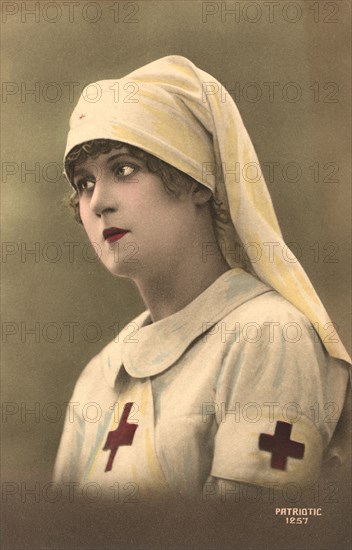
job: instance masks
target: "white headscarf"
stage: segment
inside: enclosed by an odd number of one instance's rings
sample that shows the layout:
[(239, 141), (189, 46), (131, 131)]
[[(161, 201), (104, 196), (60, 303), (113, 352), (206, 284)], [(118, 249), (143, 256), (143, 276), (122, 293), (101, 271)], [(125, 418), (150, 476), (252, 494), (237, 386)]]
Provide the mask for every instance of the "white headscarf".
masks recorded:
[[(267, 187), (260, 169), (255, 151), (234, 101), (218, 81), (182, 56), (168, 56), (155, 61), (118, 80), (103, 80), (89, 85), (84, 89), (71, 117), (65, 156), (78, 144), (99, 138), (115, 140), (138, 147), (188, 174), (197, 181), (211, 189), (226, 207), (232, 220), (216, 225), (217, 237), (228, 263), (234, 265), (232, 253), (236, 239), (235, 227), (245, 249), (253, 246), (257, 256), (251, 260), (253, 268), (259, 278), (272, 287), (305, 314), (317, 330), (326, 349), (331, 356), (350, 362), (350, 357), (336, 334), (333, 342), (330, 336), (332, 323), (303, 268), (284, 242)], [(239, 175), (233, 176), (235, 166)]]

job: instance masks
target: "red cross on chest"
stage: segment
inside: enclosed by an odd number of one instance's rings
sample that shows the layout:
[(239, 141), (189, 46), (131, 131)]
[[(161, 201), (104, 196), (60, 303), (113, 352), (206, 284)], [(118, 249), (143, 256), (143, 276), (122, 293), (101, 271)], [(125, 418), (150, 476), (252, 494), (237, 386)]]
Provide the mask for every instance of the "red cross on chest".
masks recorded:
[(104, 472), (110, 471), (112, 468), (114, 459), (117, 451), (120, 446), (127, 446), (132, 445), (134, 437), (135, 432), (139, 426), (136, 424), (129, 424), (127, 420), (132, 407), (134, 403), (130, 402), (125, 404), (121, 418), (117, 427), (114, 431), (109, 431), (103, 450), (110, 450), (110, 455)]
[(259, 439), (259, 449), (270, 452), (272, 453), (271, 460), (271, 467), (275, 469), (284, 470), (286, 469), (287, 462), (287, 458), (290, 457), (297, 459), (302, 459), (304, 455), (305, 445), (296, 441), (290, 440), (290, 437), (292, 429), (292, 425), (278, 420), (274, 435), (266, 434), (260, 434)]

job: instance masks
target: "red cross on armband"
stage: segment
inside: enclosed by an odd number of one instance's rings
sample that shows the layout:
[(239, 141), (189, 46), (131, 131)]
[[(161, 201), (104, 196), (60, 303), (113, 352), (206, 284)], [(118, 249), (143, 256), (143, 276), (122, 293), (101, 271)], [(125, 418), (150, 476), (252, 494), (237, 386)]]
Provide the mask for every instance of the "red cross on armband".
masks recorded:
[(264, 434), (260, 434), (259, 439), (259, 449), (270, 452), (272, 453), (271, 460), (271, 468), (282, 470), (286, 470), (287, 458), (290, 457), (297, 459), (302, 459), (304, 455), (305, 445), (301, 443), (290, 440), (290, 437), (292, 429), (292, 424), (280, 421), (277, 421), (276, 427), (274, 435)]
[(117, 427), (114, 431), (109, 431), (103, 450), (110, 450), (110, 455), (104, 472), (110, 471), (112, 468), (114, 459), (117, 451), (120, 446), (127, 446), (132, 445), (133, 440), (135, 432), (138, 427), (138, 424), (129, 424), (127, 420), (133, 404), (134, 403), (130, 402), (125, 404), (121, 418), (119, 423)]

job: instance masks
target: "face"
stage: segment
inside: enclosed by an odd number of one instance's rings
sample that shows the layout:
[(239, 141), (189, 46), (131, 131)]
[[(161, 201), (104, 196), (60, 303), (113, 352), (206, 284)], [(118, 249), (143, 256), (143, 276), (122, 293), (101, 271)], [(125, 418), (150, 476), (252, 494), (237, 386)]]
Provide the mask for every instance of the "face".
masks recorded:
[(131, 278), (137, 280), (141, 277), (152, 277), (166, 275), (182, 262), (186, 255), (187, 244), (193, 231), (192, 225), (195, 221), (195, 207), (190, 192), (184, 192), (180, 197), (176, 197), (167, 192), (160, 177), (148, 171), (145, 161), (133, 155), (126, 146), (101, 155), (94, 160), (89, 159), (75, 166), (73, 182), (78, 191), (80, 215), (84, 227), (102, 262), (112, 274)]

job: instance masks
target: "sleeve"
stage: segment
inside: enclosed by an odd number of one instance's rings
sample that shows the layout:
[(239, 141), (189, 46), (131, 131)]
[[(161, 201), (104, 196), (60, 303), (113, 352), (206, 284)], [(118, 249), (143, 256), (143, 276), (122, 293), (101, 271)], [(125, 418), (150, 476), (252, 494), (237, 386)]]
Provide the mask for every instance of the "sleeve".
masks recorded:
[(264, 486), (273, 484), (280, 488), (290, 482), (305, 485), (315, 481), (319, 476), (324, 449), (329, 443), (342, 410), (348, 377), (347, 369), (342, 361), (332, 359), (326, 352), (309, 321), (292, 306), (267, 313), (261, 323), (253, 323), (239, 342), (232, 344), (228, 351), (217, 383), (216, 400), (219, 405), (217, 415), (218, 429), (216, 434), (211, 476)]

